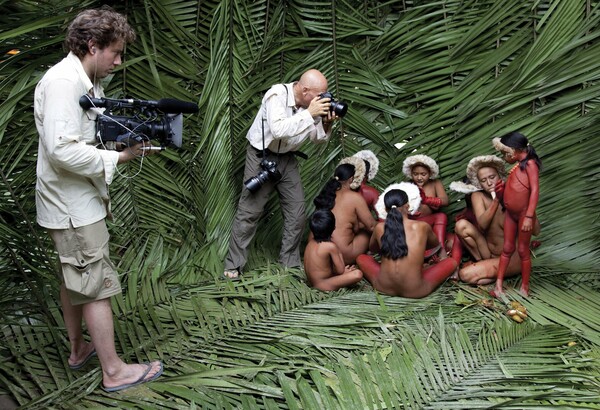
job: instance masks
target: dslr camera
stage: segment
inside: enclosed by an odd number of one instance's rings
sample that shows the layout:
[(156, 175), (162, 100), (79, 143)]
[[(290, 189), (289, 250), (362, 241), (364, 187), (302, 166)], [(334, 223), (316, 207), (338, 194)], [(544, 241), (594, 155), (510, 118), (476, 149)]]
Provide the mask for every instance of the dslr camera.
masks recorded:
[(244, 182), (245, 187), (252, 193), (257, 192), (262, 186), (266, 182), (270, 180), (274, 183), (278, 182), (282, 178), (281, 174), (277, 169), (277, 164), (275, 161), (271, 161), (265, 158), (261, 161), (260, 166), (263, 169), (257, 175), (251, 178)]
[(330, 112), (334, 112), (338, 117), (342, 117), (347, 113), (348, 105), (344, 102), (335, 100), (332, 93), (329, 91), (319, 94), (319, 98), (330, 98)]

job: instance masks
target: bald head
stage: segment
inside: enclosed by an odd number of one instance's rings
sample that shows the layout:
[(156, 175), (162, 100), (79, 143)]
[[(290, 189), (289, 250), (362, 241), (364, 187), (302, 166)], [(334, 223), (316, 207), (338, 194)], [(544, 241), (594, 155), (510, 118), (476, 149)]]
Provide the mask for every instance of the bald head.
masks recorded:
[(324, 75), (319, 71), (315, 69), (309, 69), (302, 75), (299, 81), (300, 85), (303, 87), (319, 90), (323, 90), (321, 92), (327, 91), (328, 82)]
[(307, 108), (310, 104), (312, 100), (321, 94), (327, 91), (328, 82), (324, 75), (319, 71), (315, 69), (309, 69), (301, 76), (298, 82), (294, 84), (294, 95), (296, 104), (300, 107)]

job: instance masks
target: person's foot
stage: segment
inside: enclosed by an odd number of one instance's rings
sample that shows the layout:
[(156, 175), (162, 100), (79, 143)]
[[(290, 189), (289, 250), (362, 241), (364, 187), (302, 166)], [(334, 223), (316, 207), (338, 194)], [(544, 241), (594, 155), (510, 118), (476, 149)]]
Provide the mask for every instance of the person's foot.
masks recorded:
[(68, 359), (68, 364), (71, 370), (76, 370), (82, 368), (90, 359), (96, 355), (95, 348), (92, 343), (83, 343), (79, 349), (72, 351), (70, 356)]
[(489, 292), (490, 295), (495, 298), (499, 299), (505, 295), (505, 294), (502, 288), (495, 287), (494, 289)]
[(157, 379), (163, 373), (163, 364), (159, 361), (155, 361), (150, 363), (134, 364), (124, 364), (121, 370), (117, 373), (111, 376), (103, 372), (103, 379), (102, 388), (108, 392), (115, 392)]
[(236, 280), (240, 278), (241, 274), (241, 272), (239, 268), (236, 268), (232, 269), (228, 269), (224, 270), (223, 276), (225, 279)]
[(460, 281), (459, 270), (459, 266), (457, 266), (457, 267), (454, 271), (449, 278), (449, 280), (457, 282), (458, 281)]
[(525, 297), (529, 297), (529, 289), (525, 287), (521, 287), (519, 291), (520, 294)]

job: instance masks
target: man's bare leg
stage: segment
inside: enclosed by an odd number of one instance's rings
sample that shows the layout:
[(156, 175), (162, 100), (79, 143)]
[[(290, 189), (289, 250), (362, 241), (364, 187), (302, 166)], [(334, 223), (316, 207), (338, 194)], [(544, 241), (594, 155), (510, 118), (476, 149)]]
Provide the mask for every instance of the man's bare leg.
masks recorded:
[(339, 289), (345, 287), (358, 283), (363, 277), (362, 273), (357, 267), (356, 269), (350, 270), (338, 275), (334, 275), (328, 278), (319, 281), (313, 286), (316, 288), (323, 291), (334, 291)]
[(94, 344), (85, 342), (82, 332), (82, 305), (72, 305), (68, 295), (68, 292), (63, 282), (61, 286), (60, 293), (64, 321), (70, 344), (71, 351), (68, 360), (68, 365), (73, 366), (83, 362), (94, 350)]
[[(93, 343), (96, 349), (103, 373), (103, 383), (104, 387), (108, 388), (136, 382), (149, 368), (143, 364), (126, 364), (119, 357), (116, 352), (114, 341), (114, 327), (110, 299), (106, 298), (83, 305), (83, 314)], [(152, 367), (144, 379), (150, 379), (161, 370), (161, 365), (159, 361), (154, 361)]]
[(481, 233), (475, 226), (466, 220), (458, 220), (455, 227), (455, 232), (465, 247), (472, 256), (477, 261), (490, 258), (491, 254), (488, 247), (486, 238)]
[[(474, 285), (487, 285), (496, 281), (499, 261), (499, 257), (494, 257), (492, 258), (472, 263), (464, 264), (459, 271), (460, 278), (463, 282)], [(521, 270), (521, 262), (517, 253), (514, 253), (511, 258), (506, 272), (505, 277), (511, 277), (520, 274)]]

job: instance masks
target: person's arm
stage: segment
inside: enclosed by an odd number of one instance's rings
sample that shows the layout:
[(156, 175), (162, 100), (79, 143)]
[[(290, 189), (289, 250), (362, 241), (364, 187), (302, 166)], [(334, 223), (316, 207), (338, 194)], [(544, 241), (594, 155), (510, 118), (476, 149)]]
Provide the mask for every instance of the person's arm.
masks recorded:
[(331, 242), (331, 246), (329, 248), (329, 252), (334, 272), (332, 273), (339, 275), (345, 273), (345, 266), (342, 254), (339, 249), (335, 243)]
[(301, 110), (290, 116), (289, 113), (290, 108), (287, 104), (288, 93), (293, 93), (293, 88), (286, 85), (287, 93), (281, 84), (280, 86), (273, 86), (265, 95), (264, 100), (264, 106), (266, 119), (270, 131), (274, 139), (286, 139), (291, 143), (300, 144), (306, 137), (321, 139), (325, 139), (328, 137), (325, 132), (322, 124), (321, 115), (327, 115), (329, 104), (327, 99), (319, 99), (318, 97), (312, 100), (310, 105), (307, 109)]
[(95, 127), (94, 118), (88, 118), (88, 114), (83, 111), (78, 102), (81, 92), (76, 82), (70, 79), (57, 78), (45, 85), (44, 98), (38, 102), (44, 105), (41, 110), (44, 114), (43, 123), (43, 137), (41, 141), (50, 161), (54, 166), (79, 175), (90, 178), (104, 177), (109, 184), (112, 177), (112, 171), (119, 160), (119, 153), (115, 151), (102, 151), (89, 144), (82, 130)]
[(476, 217), (478, 226), (485, 232), (490, 226), (496, 212), (500, 204), (498, 198), (494, 198), (487, 209), (484, 198), (485, 194), (481, 191), (477, 191), (472, 194), (471, 198), (473, 211)]
[(423, 224), (427, 238), (426, 239), (426, 248), (424, 249), (431, 249), (440, 246), (440, 244), (439, 240), (433, 231), (430, 225), (428, 224)]
[(529, 160), (525, 169), (529, 180), (530, 189), (530, 193), (528, 205), (525, 214), (523, 221), (523, 225), (521, 229), (524, 231), (530, 231), (532, 230), (535, 217), (535, 213), (539, 198), (539, 169), (537, 165), (534, 160)]
[(356, 198), (354, 202), (359, 224), (363, 224), (362, 225), (368, 232), (372, 232), (377, 222), (370, 211), (363, 197), (358, 193), (356, 193)]
[(380, 222), (382, 223), (378, 223), (374, 229), (370, 239), (369, 247), (369, 251), (373, 253), (379, 253), (381, 248), (381, 237), (383, 233), (384, 227), (384, 222)]
[(442, 183), (438, 180), (433, 180), (434, 194), (435, 196), (429, 197), (422, 188), (418, 188), (421, 196), (421, 204), (429, 206), (432, 210), (436, 210), (444, 206), (448, 206), (448, 198)]
[(435, 191), (436, 197), (440, 199), (441, 203), (440, 207), (443, 207), (447, 206), (449, 202), (448, 197), (442, 182), (438, 179), (437, 178), (434, 182)]

